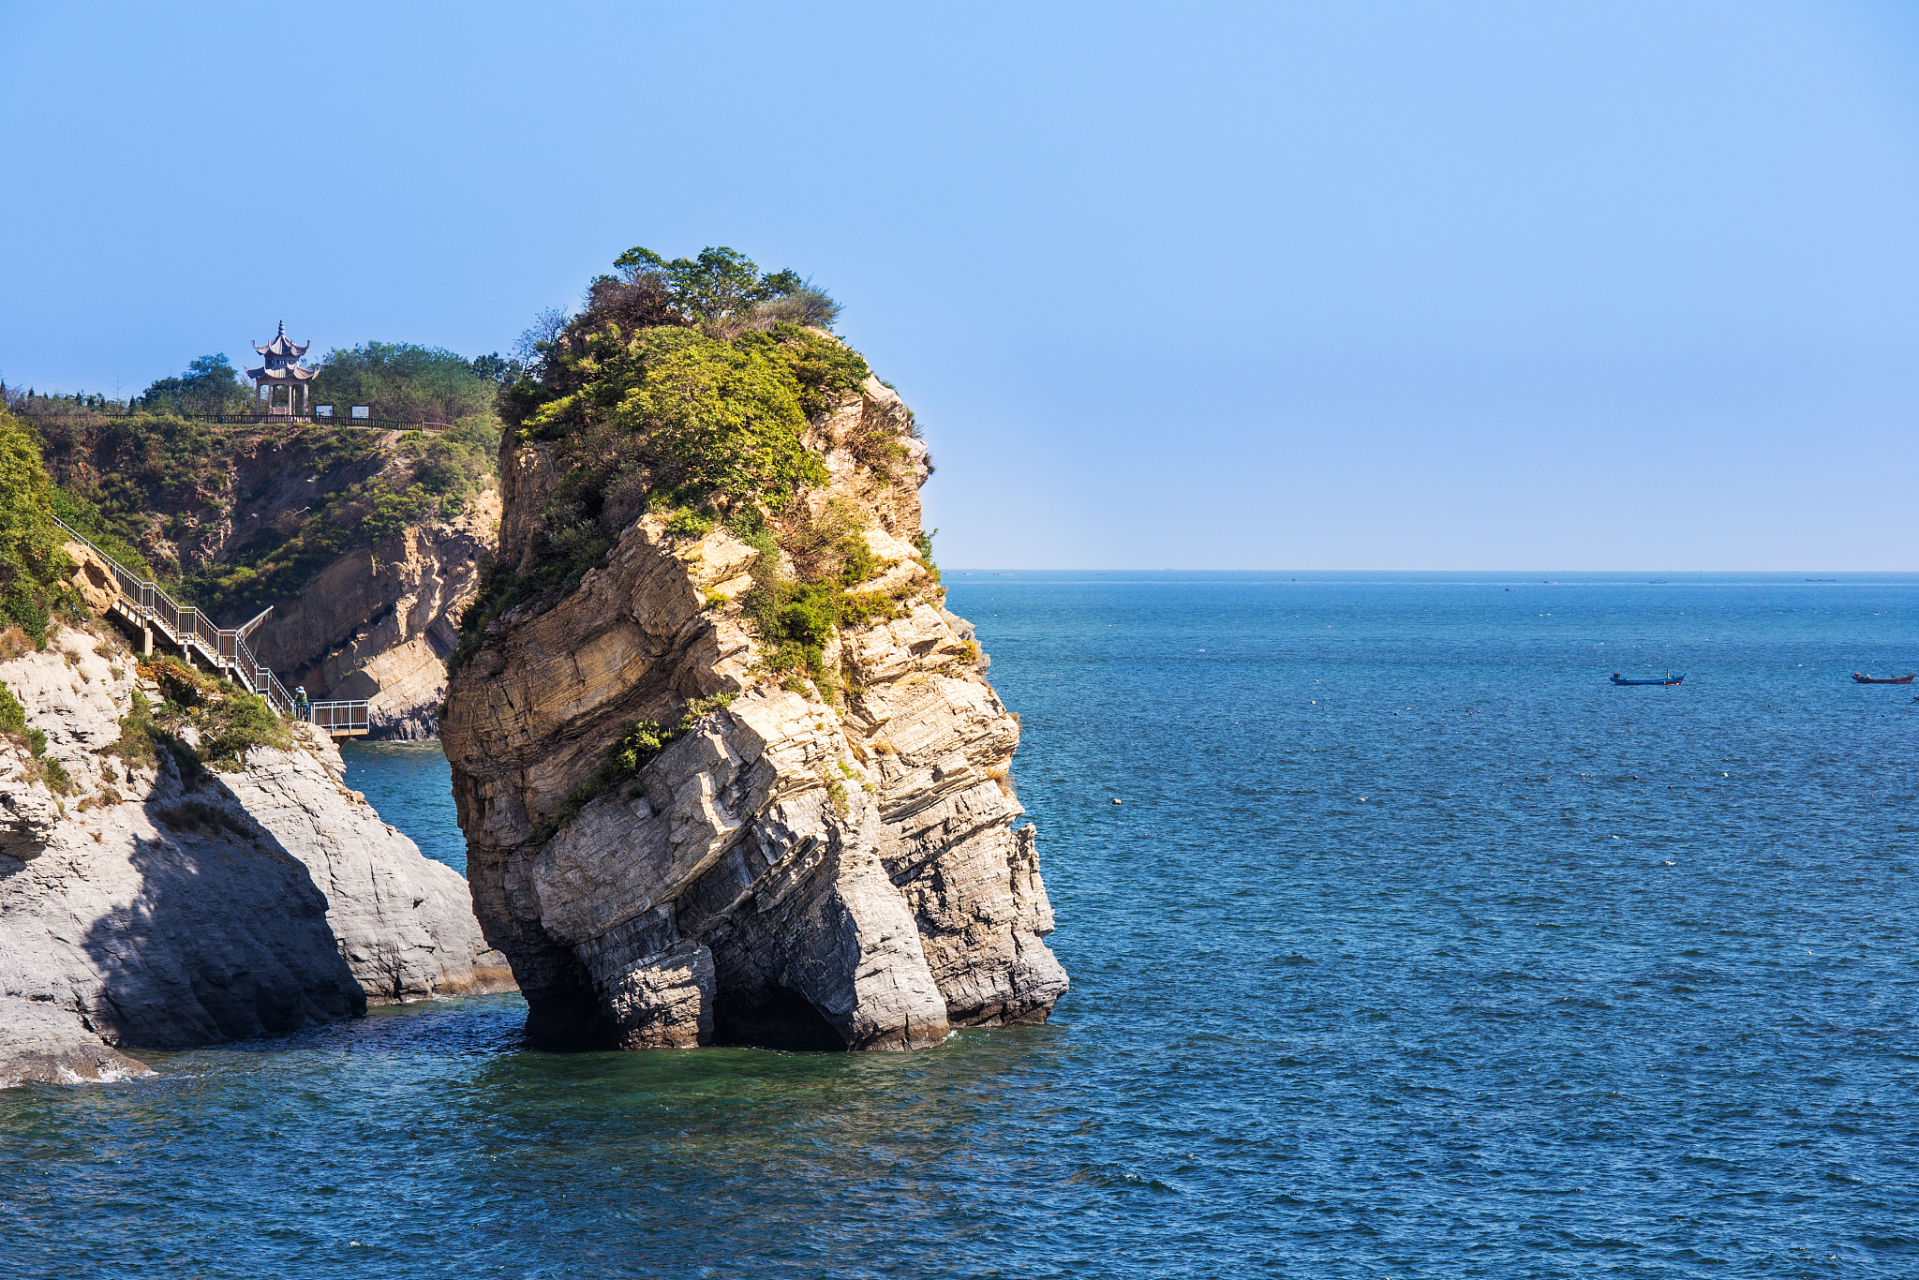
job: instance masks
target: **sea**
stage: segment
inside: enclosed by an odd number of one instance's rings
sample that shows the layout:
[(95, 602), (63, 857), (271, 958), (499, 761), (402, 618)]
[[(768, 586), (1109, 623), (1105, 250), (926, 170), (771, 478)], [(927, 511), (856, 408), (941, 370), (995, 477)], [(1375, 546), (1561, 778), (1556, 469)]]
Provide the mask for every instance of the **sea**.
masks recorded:
[[(157, 1076), (105, 1086), (38, 1086), (0, 1092), (0, 1272), (11, 1277), (1367, 1277), (1919, 1277), (1918, 688), (1852, 681), (1919, 670), (1919, 575), (1053, 573), (948, 571), (951, 607), (976, 621), (998, 691), (1024, 723), (1013, 779), (1038, 841), (1071, 988), (1046, 1027), (963, 1031), (928, 1052), (856, 1055), (745, 1050), (563, 1055), (526, 1046), (517, 996), (440, 1001), (276, 1039), (146, 1056)], [(460, 869), (464, 856), (436, 747), (352, 744), (348, 780), (430, 855)], [(1613, 672), (1683, 685), (1617, 687)]]

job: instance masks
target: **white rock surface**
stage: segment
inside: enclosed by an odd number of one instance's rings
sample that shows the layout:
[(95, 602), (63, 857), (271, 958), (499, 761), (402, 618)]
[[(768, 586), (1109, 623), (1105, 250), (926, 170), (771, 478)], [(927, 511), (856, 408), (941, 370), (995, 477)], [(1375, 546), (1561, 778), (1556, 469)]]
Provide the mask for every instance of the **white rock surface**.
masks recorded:
[(165, 751), (154, 764), (134, 769), (101, 751), (116, 742), (135, 687), (132, 656), (112, 633), (65, 628), (47, 650), (0, 663), (0, 674), (71, 779), (71, 792), (57, 795), (20, 744), (0, 738), (0, 1016), (14, 1040), (30, 1037), (49, 1009), (111, 1044), (174, 1047), (285, 1030), (362, 1012), (368, 1003), (511, 988), (502, 957), (486, 952), (460, 876), (425, 857), (342, 784), (339, 754), (325, 738), (313, 733), (292, 751), (250, 751), (246, 770), (186, 782)]

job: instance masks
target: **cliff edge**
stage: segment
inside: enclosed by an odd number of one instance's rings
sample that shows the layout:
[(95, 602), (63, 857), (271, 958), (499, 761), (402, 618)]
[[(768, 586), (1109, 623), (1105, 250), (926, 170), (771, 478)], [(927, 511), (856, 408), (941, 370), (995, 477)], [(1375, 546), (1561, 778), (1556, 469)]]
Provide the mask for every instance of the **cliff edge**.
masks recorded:
[[(502, 450), (502, 561), (474, 611), (440, 726), (468, 848), (473, 903), (490, 942), (508, 957), (529, 1006), (533, 1036), (639, 1049), (730, 1042), (794, 1048), (906, 1049), (939, 1043), (952, 1027), (1045, 1021), (1068, 979), (1042, 938), (1054, 928), (1034, 842), (1008, 778), (1020, 726), (993, 690), (969, 626), (949, 614), (921, 532), (918, 490), (931, 471), (905, 405), (832, 337), (788, 324), (736, 340), (720, 325), (623, 329), (589, 313), (558, 341), (542, 386), (521, 385), (521, 427)], [(791, 438), (700, 425), (791, 420)], [(728, 387), (763, 387), (754, 417), (731, 413)]]
[[(494, 551), (501, 498), (491, 471), (500, 443), (490, 407), (495, 384), (485, 381), (486, 410), (445, 429), (403, 431), (290, 420), (220, 424), (149, 413), (113, 413), (45, 400), (34, 401), (32, 414), (52, 476), (67, 489), (67, 522), (226, 627), (236, 627), (271, 605), (272, 617), (251, 636), (255, 653), (290, 688), (304, 686), (313, 700), (368, 700), (371, 738), (433, 738), (445, 684), (444, 661), (458, 639), (458, 619), (478, 590), (481, 565)], [(335, 352), (330, 359), (353, 364), (356, 352)]]

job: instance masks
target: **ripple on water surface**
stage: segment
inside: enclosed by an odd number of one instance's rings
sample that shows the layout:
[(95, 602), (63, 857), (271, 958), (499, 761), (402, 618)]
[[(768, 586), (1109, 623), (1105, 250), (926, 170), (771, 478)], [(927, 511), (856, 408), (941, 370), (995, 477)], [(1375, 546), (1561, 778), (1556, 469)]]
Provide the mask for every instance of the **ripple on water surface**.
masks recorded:
[[(750, 1052), (554, 1055), (524, 1049), (516, 996), (441, 1002), (259, 1044), (152, 1056), (159, 1078), (102, 1088), (39, 1087), (0, 1093), (0, 1233), (10, 1275), (541, 1276), (1911, 1276), (1919, 1273), (1919, 1043), (1913, 962), (1914, 721), (1909, 692), (1851, 685), (1850, 670), (1910, 670), (1916, 582), (1674, 581), (1286, 581), (1292, 575), (951, 576), (954, 608), (978, 621), (1002, 695), (1025, 719), (1016, 783), (1035, 821), (1073, 989), (1051, 1027), (962, 1033), (937, 1051), (858, 1057)], [(459, 865), (444, 766), (433, 748), (351, 747), (351, 782), (434, 855)], [(1613, 689), (1605, 674), (1686, 669), (1680, 689)]]

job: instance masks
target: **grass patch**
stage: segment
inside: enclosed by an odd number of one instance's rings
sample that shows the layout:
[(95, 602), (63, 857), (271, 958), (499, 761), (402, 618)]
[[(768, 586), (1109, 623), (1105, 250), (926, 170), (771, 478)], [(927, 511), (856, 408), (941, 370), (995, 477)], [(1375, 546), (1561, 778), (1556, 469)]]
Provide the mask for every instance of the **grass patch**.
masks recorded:
[(129, 768), (153, 765), (157, 758), (158, 727), (153, 718), (153, 707), (143, 692), (136, 689), (132, 694), (130, 712), (119, 719), (120, 737), (101, 753), (120, 757)]
[(24, 707), (4, 682), (0, 680), (0, 735), (27, 749), (28, 755), (26, 772), (27, 780), (43, 782), (58, 794), (71, 794), (76, 786), (59, 760), (46, 755), (48, 740), (44, 732), (27, 724)]
[(605, 762), (592, 776), (575, 787), (556, 813), (536, 826), (536, 839), (546, 841), (574, 819), (587, 803), (632, 781), (669, 746), (696, 726), (704, 716), (731, 703), (733, 694), (721, 694), (689, 702), (679, 720), (670, 725), (647, 719), (638, 720), (629, 725), (611, 749)]
[(154, 818), (176, 832), (185, 833), (226, 834), (251, 843), (260, 835), (258, 830), (216, 806), (198, 800), (188, 800), (153, 813)]
[[(290, 727), (262, 699), (227, 680), (193, 669), (172, 656), (162, 656), (140, 663), (140, 674), (158, 685), (164, 701), (157, 713), (146, 711), (144, 697), (135, 693), (135, 712), (122, 720), (122, 741), (143, 736), (153, 745), (165, 747), (180, 766), (183, 778), (197, 779), (208, 767), (223, 772), (243, 771), (246, 751), (266, 747), (289, 751), (293, 745)], [(130, 760), (154, 758), (152, 752), (134, 745), (129, 755), (117, 742), (112, 749)], [(188, 743), (183, 732), (191, 726), (200, 740), (197, 749)]]

